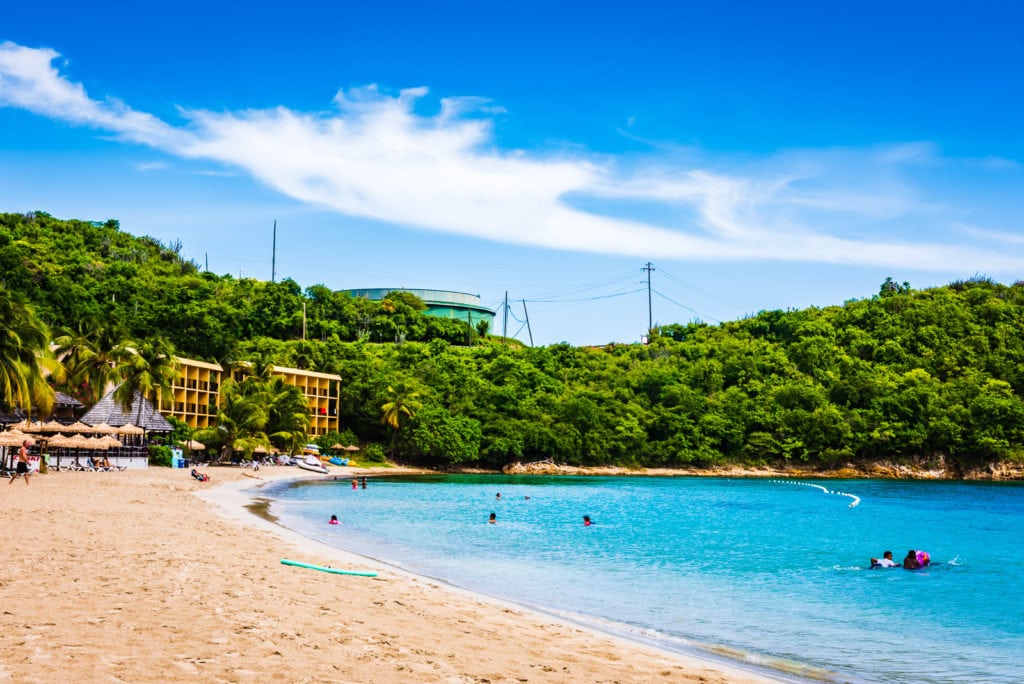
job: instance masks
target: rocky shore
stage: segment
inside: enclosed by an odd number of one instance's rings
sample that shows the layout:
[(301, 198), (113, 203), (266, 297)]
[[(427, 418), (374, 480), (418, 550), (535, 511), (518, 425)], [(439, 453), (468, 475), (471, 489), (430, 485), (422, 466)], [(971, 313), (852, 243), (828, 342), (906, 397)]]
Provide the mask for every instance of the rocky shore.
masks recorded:
[(503, 473), (513, 475), (588, 475), (611, 476), (697, 476), (720, 477), (852, 479), (856, 478), (879, 479), (1007, 481), (1024, 480), (1024, 464), (1009, 463), (991, 464), (981, 468), (967, 470), (943, 458), (925, 463), (895, 463), (882, 461), (866, 465), (846, 464), (840, 467), (824, 469), (803, 466), (771, 467), (745, 467), (736, 465), (702, 468), (630, 468), (619, 466), (574, 466), (556, 463), (549, 460), (525, 463), (516, 462), (505, 467)]

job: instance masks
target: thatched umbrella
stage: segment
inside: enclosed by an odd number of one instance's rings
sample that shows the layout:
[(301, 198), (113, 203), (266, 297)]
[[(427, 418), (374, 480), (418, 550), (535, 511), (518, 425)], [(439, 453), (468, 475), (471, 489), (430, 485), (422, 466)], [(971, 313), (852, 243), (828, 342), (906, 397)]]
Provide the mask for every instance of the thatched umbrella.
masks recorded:
[(31, 444), (35, 444), (35, 439), (16, 429), (13, 429), (0, 433), (0, 446), (5, 447), (5, 453), (3, 461), (5, 464), (7, 455), (7, 449), (10, 447), (20, 447), (26, 440)]
[(359, 451), (360, 449), (361, 448), (355, 445), (349, 445), (344, 447), (344, 450), (348, 452), (352, 452)]
[(343, 445), (339, 443), (334, 443), (336, 444), (331, 445), (330, 449), (336, 451), (340, 450), (344, 450), (346, 447)]
[(204, 444), (193, 439), (188, 441), (186, 445), (189, 450), (202, 450), (206, 448)]
[(65, 444), (67, 448), (75, 448), (75, 460), (76, 464), (79, 464), (79, 458), (78, 449), (87, 449), (91, 448), (91, 444), (87, 438), (80, 434), (76, 434), (71, 437), (66, 438)]
[(4, 432), (0, 432), (0, 446), (21, 446), (22, 443), (27, 440), (30, 444), (35, 444), (35, 438), (32, 437), (16, 429), (12, 429)]
[(68, 427), (56, 420), (51, 420), (38, 426), (38, 430), (42, 432), (61, 432), (68, 431)]
[(92, 425), (92, 431), (96, 434), (100, 434), (111, 435), (117, 432), (118, 428), (117, 428), (104, 422), (102, 422)]
[(74, 433), (85, 433), (90, 434), (96, 432), (94, 427), (77, 420), (76, 422), (70, 424), (63, 427), (61, 431), (64, 431)]
[(68, 438), (59, 434), (53, 436), (48, 438), (47, 441), (48, 448), (53, 448), (58, 449), (57, 454), (57, 461), (56, 466), (59, 470), (60, 466), (61, 452), (68, 448)]
[(109, 449), (109, 445), (106, 440), (106, 439), (98, 437), (92, 437), (85, 440), (89, 444), (88, 448), (92, 449), (96, 449), (105, 450)]
[(117, 433), (125, 435), (141, 435), (145, 433), (144, 429), (135, 425), (129, 423), (121, 426), (117, 428)]
[(117, 448), (122, 446), (121, 441), (117, 438), (110, 435), (105, 435), (105, 436), (98, 438), (106, 443), (107, 447), (113, 448)]
[(90, 444), (89, 439), (80, 434), (74, 434), (73, 436), (66, 438), (67, 446), (74, 448), (89, 448)]
[(19, 430), (25, 432), (37, 432), (39, 428), (39, 422), (34, 423), (28, 420), (22, 420), (21, 422), (15, 423), (9, 425), (9, 430)]

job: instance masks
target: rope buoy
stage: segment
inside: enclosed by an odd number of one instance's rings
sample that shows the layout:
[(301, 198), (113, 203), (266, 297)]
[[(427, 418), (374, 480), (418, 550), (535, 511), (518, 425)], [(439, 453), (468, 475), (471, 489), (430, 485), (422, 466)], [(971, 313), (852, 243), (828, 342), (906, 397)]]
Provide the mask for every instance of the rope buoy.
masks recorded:
[(850, 498), (852, 501), (848, 506), (849, 509), (857, 506), (861, 500), (858, 496), (848, 493), (834, 490), (830, 490), (823, 486), (818, 484), (805, 482), (781, 480), (769, 480), (774, 483), (805, 486), (815, 488), (820, 490), (826, 494), (836, 495)]

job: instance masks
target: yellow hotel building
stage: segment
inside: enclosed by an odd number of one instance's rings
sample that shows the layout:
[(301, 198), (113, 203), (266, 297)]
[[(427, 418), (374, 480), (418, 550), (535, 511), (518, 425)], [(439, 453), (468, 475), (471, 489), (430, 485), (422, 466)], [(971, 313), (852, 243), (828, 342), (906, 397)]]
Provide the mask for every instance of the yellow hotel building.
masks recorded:
[[(192, 428), (203, 428), (215, 425), (220, 396), (219, 389), (223, 378), (227, 377), (227, 371), (217, 364), (179, 357), (174, 357), (179, 365), (180, 377), (172, 383), (172, 399), (168, 401), (159, 400), (157, 407), (161, 414), (182, 420)], [(337, 411), (340, 394), (341, 376), (280, 366), (272, 366), (273, 375), (282, 377), (288, 384), (298, 387), (305, 397), (309, 411), (310, 423), (308, 433), (315, 436), (337, 431), (339, 426)]]

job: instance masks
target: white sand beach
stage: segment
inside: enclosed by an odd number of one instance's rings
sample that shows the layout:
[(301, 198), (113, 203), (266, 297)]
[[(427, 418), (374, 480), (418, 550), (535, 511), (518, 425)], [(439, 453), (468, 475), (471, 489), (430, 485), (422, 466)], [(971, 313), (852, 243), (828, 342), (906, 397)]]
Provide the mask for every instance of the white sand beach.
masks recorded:
[[(197, 482), (186, 470), (152, 469), (110, 473), (64, 472), (33, 476), (30, 485), (0, 483), (0, 500), (7, 524), (0, 531), (4, 555), (0, 565), (0, 680), (23, 682), (258, 682), (764, 682), (772, 679), (736, 667), (662, 651), (592, 631), (514, 606), (459, 590), (305, 539), (250, 512), (252, 500), (240, 491), (259, 482), (238, 468), (211, 468), (212, 483)], [(376, 578), (335, 575), (280, 564), (282, 557), (325, 566), (379, 572)], [(297, 475), (293, 468), (264, 468), (254, 475), (267, 480)]]

